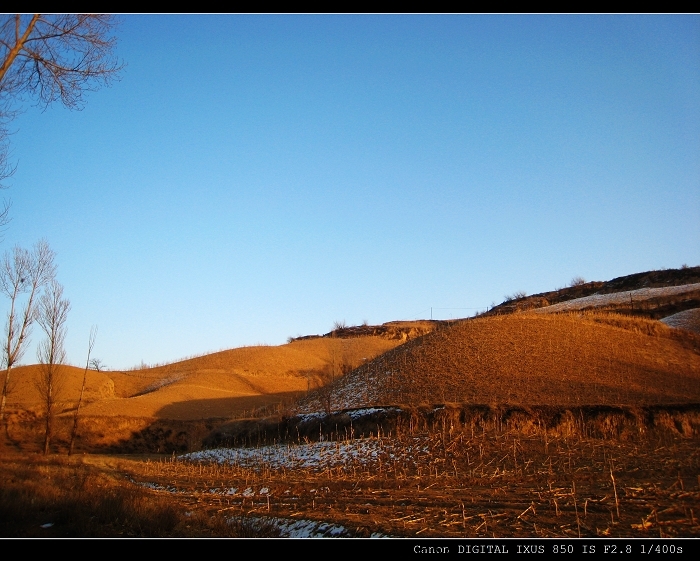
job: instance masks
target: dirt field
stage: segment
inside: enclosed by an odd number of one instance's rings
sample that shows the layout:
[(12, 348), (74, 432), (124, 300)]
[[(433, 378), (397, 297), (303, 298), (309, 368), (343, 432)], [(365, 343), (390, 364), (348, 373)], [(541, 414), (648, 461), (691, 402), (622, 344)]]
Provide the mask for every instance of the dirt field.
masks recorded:
[[(232, 535), (226, 521), (232, 521), (246, 535), (298, 535), (302, 529), (314, 528), (318, 535), (428, 537), (700, 537), (700, 523), (698, 519), (700, 459), (698, 441), (663, 432), (634, 442), (493, 432), (473, 435), (416, 434), (401, 441), (384, 436), (352, 444), (372, 442), (376, 454), (337, 467), (273, 468), (261, 461), (256, 468), (168, 456), (128, 458), (115, 456), (43, 457), (1, 456), (0, 533), (5, 536), (132, 535)], [(39, 509), (33, 501), (62, 480), (77, 482), (99, 480), (101, 497), (111, 487), (129, 493), (124, 508), (134, 508), (149, 520), (137, 527), (113, 520), (114, 514), (102, 514), (103, 500), (86, 504), (86, 491), (71, 483), (61, 497), (48, 497)], [(18, 517), (17, 495), (34, 498)], [(166, 512), (143, 513), (142, 504), (161, 505)], [(408, 447), (421, 453), (397, 458), (396, 450)], [(106, 520), (99, 526), (87, 524), (97, 513)], [(76, 500), (83, 515), (77, 521)], [(330, 443), (340, 451), (343, 443)]]

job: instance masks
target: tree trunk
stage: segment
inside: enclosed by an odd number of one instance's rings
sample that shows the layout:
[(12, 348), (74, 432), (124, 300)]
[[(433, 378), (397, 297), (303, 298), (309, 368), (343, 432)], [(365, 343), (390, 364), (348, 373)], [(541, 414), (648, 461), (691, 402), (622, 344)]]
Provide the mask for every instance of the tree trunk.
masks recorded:
[(12, 366), (8, 366), (6, 370), (6, 375), (3, 387), (2, 396), (0, 403), (0, 421), (4, 420), (4, 415), (6, 403), (6, 398), (8, 389), (11, 367)]
[[(78, 425), (79, 412), (81, 407), (83, 396), (86, 385), (86, 380), (88, 368), (87, 364), (86, 364), (79, 400), (77, 406), (74, 417), (74, 421), (71, 436), (68, 455), (72, 455), (73, 452), (74, 442), (77, 435)], [(89, 363), (89, 353), (88, 355), (88, 365)]]

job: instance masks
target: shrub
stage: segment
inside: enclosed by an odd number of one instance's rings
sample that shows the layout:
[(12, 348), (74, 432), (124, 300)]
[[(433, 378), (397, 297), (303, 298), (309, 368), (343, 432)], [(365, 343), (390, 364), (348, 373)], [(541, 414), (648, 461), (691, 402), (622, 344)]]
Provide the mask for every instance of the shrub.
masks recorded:
[(524, 291), (517, 291), (511, 295), (508, 295), (504, 296), (504, 303), (510, 302), (516, 300), (523, 298), (527, 296), (527, 293)]

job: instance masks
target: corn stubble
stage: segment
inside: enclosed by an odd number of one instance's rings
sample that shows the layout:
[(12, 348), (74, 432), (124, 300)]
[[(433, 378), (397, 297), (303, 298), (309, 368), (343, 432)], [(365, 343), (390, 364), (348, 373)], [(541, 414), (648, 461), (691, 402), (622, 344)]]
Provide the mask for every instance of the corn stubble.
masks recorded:
[[(355, 536), (368, 536), (376, 532), (389, 536), (574, 537), (633, 537), (700, 536), (697, 512), (700, 496), (700, 455), (696, 439), (681, 438), (664, 429), (630, 440), (600, 439), (508, 430), (456, 431), (447, 429), (394, 436), (374, 435), (388, 446), (371, 464), (364, 459), (321, 470), (299, 468), (274, 470), (264, 466), (254, 470), (231, 464), (190, 462), (173, 459), (129, 464), (125, 470), (137, 481), (153, 483), (196, 508), (234, 516), (317, 520), (344, 526)], [(402, 441), (405, 446), (415, 446), (418, 440), (426, 451), (411, 458), (389, 454)]]

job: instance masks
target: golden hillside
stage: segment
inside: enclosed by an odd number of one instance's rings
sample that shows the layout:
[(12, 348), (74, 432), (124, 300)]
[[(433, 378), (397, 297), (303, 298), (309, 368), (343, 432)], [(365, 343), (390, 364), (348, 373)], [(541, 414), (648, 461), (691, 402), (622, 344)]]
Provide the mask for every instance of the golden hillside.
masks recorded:
[[(190, 419), (239, 416), (259, 408), (289, 402), (296, 397), (400, 344), (402, 340), (370, 336), (351, 339), (344, 339), (327, 337), (295, 341), (286, 345), (246, 347), (228, 350), (163, 366), (134, 371), (88, 371), (85, 399), (87, 403), (82, 410), (85, 415)], [(35, 382), (39, 372), (38, 364), (12, 369), (8, 409), (41, 411), (40, 397)], [(79, 396), (84, 369), (67, 366), (65, 370), (65, 383), (61, 394), (62, 410), (67, 413), (74, 408)]]
[[(467, 320), (411, 341), (358, 368), (333, 388), (331, 399), (334, 409), (374, 405), (404, 404), (409, 405), (451, 402), (482, 404), (505, 403), (524, 405), (632, 405), (700, 402), (700, 339), (690, 333), (674, 330), (657, 321), (614, 315), (578, 314), (569, 315), (518, 314)], [(302, 400), (301, 409), (306, 411), (324, 409), (329, 389)]]

